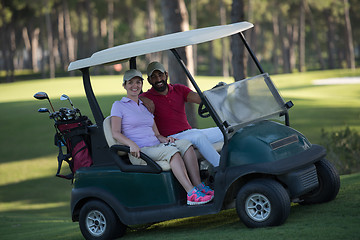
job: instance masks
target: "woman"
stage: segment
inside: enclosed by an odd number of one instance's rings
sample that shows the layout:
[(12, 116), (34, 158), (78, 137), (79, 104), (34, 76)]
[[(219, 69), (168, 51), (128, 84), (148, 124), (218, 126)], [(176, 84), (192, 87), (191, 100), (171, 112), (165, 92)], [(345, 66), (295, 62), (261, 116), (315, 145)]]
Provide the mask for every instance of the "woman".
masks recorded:
[(175, 176), (187, 193), (187, 205), (205, 204), (213, 199), (214, 193), (210, 188), (201, 183), (196, 155), (190, 142), (186, 140), (177, 140), (172, 137), (167, 137), (161, 136), (154, 121), (154, 117), (147, 109), (139, 99), (139, 95), (142, 89), (143, 81), (141, 72), (132, 69), (125, 72), (123, 80), (123, 86), (127, 92), (127, 97), (123, 97), (120, 101), (115, 101), (111, 110), (111, 121), (113, 137), (118, 141), (130, 147), (130, 152), (129, 156), (130, 160), (133, 164), (141, 164), (144, 162), (140, 158), (140, 151), (144, 153), (156, 161), (168, 161)]

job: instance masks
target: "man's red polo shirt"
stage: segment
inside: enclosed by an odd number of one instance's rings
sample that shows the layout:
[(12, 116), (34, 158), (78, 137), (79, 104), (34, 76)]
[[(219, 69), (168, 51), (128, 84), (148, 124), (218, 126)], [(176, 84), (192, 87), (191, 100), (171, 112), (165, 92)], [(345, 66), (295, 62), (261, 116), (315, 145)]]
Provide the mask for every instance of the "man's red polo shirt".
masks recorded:
[(155, 106), (154, 118), (160, 134), (164, 136), (168, 136), (191, 128), (190, 124), (188, 123), (185, 111), (185, 102), (187, 101), (187, 97), (191, 89), (181, 84), (168, 84), (168, 91), (167, 95), (162, 95), (152, 88), (140, 95), (150, 99), (154, 102)]

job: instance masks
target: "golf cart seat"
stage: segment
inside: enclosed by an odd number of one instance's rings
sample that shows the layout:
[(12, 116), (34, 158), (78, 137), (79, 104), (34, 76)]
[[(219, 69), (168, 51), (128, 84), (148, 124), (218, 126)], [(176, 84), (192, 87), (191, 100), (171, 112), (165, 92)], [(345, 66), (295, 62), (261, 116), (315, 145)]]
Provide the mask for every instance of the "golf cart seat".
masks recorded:
[[(124, 145), (113, 138), (111, 128), (111, 116), (109, 116), (105, 118), (103, 122), (103, 128), (105, 137), (109, 147), (116, 145)], [(165, 161), (156, 161), (156, 165), (157, 163), (161, 168), (164, 171), (169, 171), (171, 168), (169, 162)], [(123, 158), (126, 158), (128, 153), (124, 151), (117, 151), (118, 155)], [(144, 161), (143, 160), (141, 165), (146, 165), (146, 162)]]

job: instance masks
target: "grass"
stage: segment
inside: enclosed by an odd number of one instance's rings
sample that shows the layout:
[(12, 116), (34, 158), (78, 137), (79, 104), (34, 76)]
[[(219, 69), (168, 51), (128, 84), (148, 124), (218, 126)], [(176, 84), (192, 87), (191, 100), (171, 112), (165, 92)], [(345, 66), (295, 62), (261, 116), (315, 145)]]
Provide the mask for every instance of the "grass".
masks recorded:
[[(46, 115), (37, 113), (39, 107), (48, 107), (47, 101), (37, 101), (31, 96), (38, 91), (46, 91), (52, 100), (55, 108), (71, 105), (58, 99), (63, 92), (70, 96), (74, 104), (92, 119), (82, 85), (81, 76), (73, 78), (58, 78), (54, 80), (33, 80), (0, 85), (0, 108), (2, 112), (0, 119), (0, 222), (1, 239), (82, 239), (77, 223), (71, 223), (69, 204), (71, 185), (68, 181), (54, 177), (57, 168), (56, 157), (57, 151), (53, 143), (54, 132), (51, 122)], [(275, 228), (255, 229), (248, 229), (240, 222), (234, 210), (229, 210), (213, 215), (175, 220), (159, 223), (146, 228), (142, 225), (134, 230), (129, 229), (124, 239), (166, 239), (203, 239), (208, 238), (235, 239), (241, 235), (241, 239), (265, 238), (270, 239), (357, 239), (359, 234), (360, 173), (341, 177), (342, 185), (338, 197), (332, 202), (326, 204), (310, 206), (293, 205), (289, 218), (284, 225)], [(285, 100), (292, 100), (295, 105), (290, 111), (291, 126), (303, 133), (314, 143), (321, 142), (320, 134), (321, 127), (329, 131), (348, 127), (360, 131), (360, 85), (338, 85), (318, 86), (312, 85), (312, 80), (324, 78), (360, 75), (360, 68), (354, 71), (341, 70), (280, 75), (271, 76)], [(105, 115), (109, 114), (112, 102), (124, 94), (120, 76), (94, 76), (92, 84)], [(201, 90), (210, 88), (223, 79), (216, 77), (197, 77)], [(199, 119), (200, 128), (214, 125), (210, 119)], [(149, 88), (146, 83), (144, 89)], [(232, 79), (226, 79), (227, 83)]]

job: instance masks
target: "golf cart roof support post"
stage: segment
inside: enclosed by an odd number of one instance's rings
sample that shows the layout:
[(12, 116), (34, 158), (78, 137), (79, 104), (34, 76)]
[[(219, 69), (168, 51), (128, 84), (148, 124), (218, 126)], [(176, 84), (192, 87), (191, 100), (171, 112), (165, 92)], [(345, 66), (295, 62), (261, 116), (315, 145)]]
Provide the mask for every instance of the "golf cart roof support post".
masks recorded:
[(212, 108), (212, 107), (205, 97), (204, 95), (196, 83), (193, 77), (187, 68), (185, 64), (176, 50), (177, 49), (171, 49), (172, 52), (177, 60), (181, 66), (192, 84), (199, 95), (204, 104), (208, 109), (210, 114), (217, 125), (220, 129), (223, 134), (224, 138), (224, 144), (226, 144), (228, 140), (225, 128), (223, 126), (219, 117), (216, 113)]
[(136, 57), (131, 57), (130, 60), (130, 69), (137, 69), (136, 64), (137, 66), (136, 61)]
[(242, 32), (240, 32), (238, 33), (242, 41), (249, 53), (251, 57), (255, 63), (261, 74), (265, 73), (261, 65), (260, 64), (260, 63), (255, 55), (247, 42)]
[(80, 69), (82, 73), (83, 77), (83, 82), (86, 95), (97, 126), (102, 126), (104, 118), (103, 114), (100, 108), (93, 91), (90, 80), (89, 67), (85, 68)]

